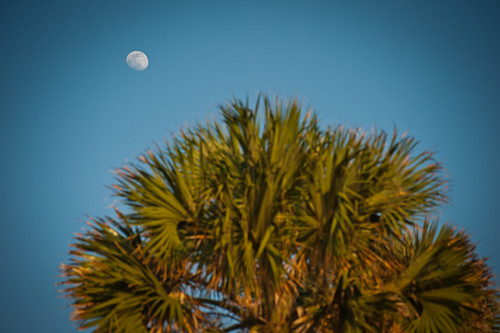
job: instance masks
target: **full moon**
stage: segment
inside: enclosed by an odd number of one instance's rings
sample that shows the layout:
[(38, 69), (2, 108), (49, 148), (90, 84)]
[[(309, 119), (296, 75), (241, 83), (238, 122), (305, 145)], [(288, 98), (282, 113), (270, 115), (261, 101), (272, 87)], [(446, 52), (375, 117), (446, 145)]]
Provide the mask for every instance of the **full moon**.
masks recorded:
[(148, 59), (146, 55), (143, 52), (139, 51), (133, 51), (128, 54), (126, 61), (129, 67), (137, 71), (141, 71), (145, 70), (148, 66)]

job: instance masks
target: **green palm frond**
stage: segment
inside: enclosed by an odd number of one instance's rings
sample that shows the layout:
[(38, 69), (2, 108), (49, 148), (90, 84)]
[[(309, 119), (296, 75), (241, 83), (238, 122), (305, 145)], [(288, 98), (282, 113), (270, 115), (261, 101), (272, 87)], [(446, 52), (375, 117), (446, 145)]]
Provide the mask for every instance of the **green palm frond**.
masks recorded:
[[(458, 232), (449, 225), (445, 225), (438, 231), (437, 223), (424, 222), (422, 231), (410, 233), (406, 236), (403, 260), (408, 263), (408, 268), (398, 278), (396, 283), (401, 290), (402, 295), (412, 312), (416, 315), (416, 319), (412, 319), (406, 326), (410, 332), (450, 332), (471, 331), (469, 318), (479, 315), (478, 302), (484, 297), (495, 298), (493, 290), (485, 290), (484, 280), (491, 278), (491, 274), (486, 266), (478, 261), (474, 253), (474, 246), (470, 243), (469, 238), (463, 231)], [(493, 316), (488, 320), (494, 320)], [(490, 305), (494, 305), (493, 301)]]
[(166, 270), (154, 265), (146, 254), (140, 232), (133, 230), (126, 219), (118, 222), (109, 218), (105, 220), (94, 220), (90, 223), (91, 229), (85, 235), (78, 235), (74, 250), (70, 252), (76, 257), (71, 264), (61, 266), (66, 280), (63, 284), (68, 286), (65, 291), (71, 294), (74, 301), (74, 319), (82, 322), (81, 328), (97, 327), (98, 332), (119, 331), (140, 332), (164, 327), (166, 323), (171, 323), (173, 327), (189, 332), (195, 332), (199, 322), (203, 319), (195, 308), (191, 297), (184, 293), (178, 280), (179, 276), (191, 276), (195, 279), (195, 275), (183, 271), (185, 267), (180, 266)]

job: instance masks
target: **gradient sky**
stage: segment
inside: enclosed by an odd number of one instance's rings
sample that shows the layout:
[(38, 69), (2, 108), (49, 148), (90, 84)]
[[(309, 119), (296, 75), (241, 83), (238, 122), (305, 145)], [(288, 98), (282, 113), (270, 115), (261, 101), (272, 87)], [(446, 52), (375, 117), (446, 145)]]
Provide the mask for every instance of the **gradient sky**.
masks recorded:
[[(306, 107), (314, 107), (323, 126), (341, 124), (369, 129), (373, 126), (391, 132), (395, 125), (401, 133), (407, 130), (421, 142), (420, 149), (433, 149), (449, 175), (451, 202), (439, 213), (442, 221), (449, 220), (470, 232), (481, 256), (488, 256), (497, 274), (500, 270), (499, 240), (500, 230), (496, 205), (500, 205), (500, 154), (498, 132), (500, 105), (500, 2), (496, 1), (281, 1), (177, 1), (85, 0), (46, 1), (2, 0), (0, 4), (0, 102), (0, 248), (1, 252), (0, 295), (0, 321), (3, 332), (75, 332), (65, 300), (58, 297), (55, 285), (59, 263), (66, 261), (72, 235), (83, 227), (86, 216), (113, 215), (111, 191), (105, 187), (113, 183), (111, 170), (135, 159), (141, 152), (175, 133), (179, 127), (218, 115), (217, 106), (234, 96), (254, 98), (258, 91), (301, 99)], [(139, 49), (149, 56), (149, 68), (142, 72), (132, 71), (125, 62), (127, 53)]]

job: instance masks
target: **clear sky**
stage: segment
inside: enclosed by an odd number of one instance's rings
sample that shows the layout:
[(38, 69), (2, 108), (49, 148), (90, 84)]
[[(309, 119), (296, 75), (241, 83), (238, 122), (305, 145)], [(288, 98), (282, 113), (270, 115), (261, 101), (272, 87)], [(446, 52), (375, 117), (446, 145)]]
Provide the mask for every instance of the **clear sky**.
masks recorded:
[[(323, 125), (343, 124), (369, 129), (373, 126), (392, 132), (394, 124), (401, 133), (407, 130), (421, 142), (420, 148), (433, 150), (449, 174), (451, 203), (440, 212), (441, 221), (449, 220), (470, 232), (481, 256), (488, 256), (497, 274), (500, 270), (499, 238), (500, 226), (496, 205), (500, 205), (500, 152), (498, 134), (500, 104), (500, 1), (373, 1), (369, 0), (319, 1), (299, 1), (81, 0), (48, 1), (4, 0), (0, 2), (0, 242), (0, 321), (3, 332), (75, 332), (66, 300), (58, 298), (55, 285), (59, 264), (66, 260), (73, 234), (83, 227), (86, 216), (113, 215), (111, 191), (105, 187), (113, 183), (111, 170), (135, 159), (138, 154), (176, 132), (178, 128), (217, 115), (217, 106), (233, 96), (254, 98), (258, 91), (303, 99), (304, 106), (316, 109)], [(127, 53), (139, 49), (149, 56), (149, 67), (141, 73), (130, 69), (125, 62)]]

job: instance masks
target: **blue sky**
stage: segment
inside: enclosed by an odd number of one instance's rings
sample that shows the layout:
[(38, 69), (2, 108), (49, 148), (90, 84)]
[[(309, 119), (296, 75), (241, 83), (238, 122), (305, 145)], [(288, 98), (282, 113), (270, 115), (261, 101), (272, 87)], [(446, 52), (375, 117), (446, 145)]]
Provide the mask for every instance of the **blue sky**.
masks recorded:
[[(111, 192), (105, 187), (114, 181), (111, 170), (135, 159), (138, 154), (176, 132), (178, 128), (217, 115), (217, 106), (234, 96), (254, 98), (258, 91), (301, 99), (306, 107), (314, 107), (323, 125), (341, 124), (369, 129), (373, 126), (391, 132), (394, 126), (420, 140), (422, 149), (432, 149), (447, 171), (450, 182), (450, 203), (439, 213), (442, 221), (450, 220), (471, 234), (481, 256), (488, 256), (497, 275), (500, 269), (497, 238), (500, 232), (496, 207), (500, 201), (498, 129), (500, 105), (500, 4), (496, 1), (213, 1), (50, 0), (46, 1), (5, 0), (0, 3), (1, 64), (0, 69), (0, 197), (1, 249), (0, 298), (2, 330), (8, 332), (75, 332), (66, 300), (58, 298), (55, 285), (59, 264), (66, 260), (73, 234), (83, 227), (86, 216), (113, 215)], [(127, 53), (139, 49), (149, 56), (149, 68), (142, 72), (132, 71), (125, 62)]]

